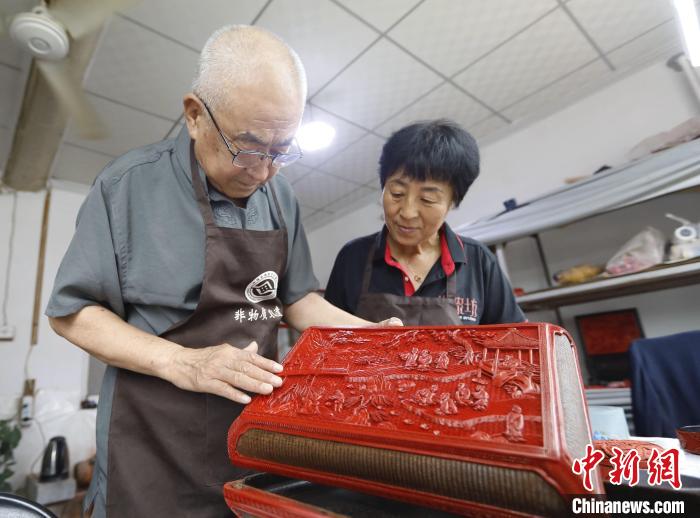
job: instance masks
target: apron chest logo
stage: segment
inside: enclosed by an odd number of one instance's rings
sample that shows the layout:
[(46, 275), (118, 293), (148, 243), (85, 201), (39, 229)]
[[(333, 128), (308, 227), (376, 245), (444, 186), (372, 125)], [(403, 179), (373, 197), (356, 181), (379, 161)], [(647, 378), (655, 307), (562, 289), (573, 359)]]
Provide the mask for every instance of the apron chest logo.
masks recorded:
[(457, 308), (457, 314), (463, 321), (478, 322), (479, 304), (478, 299), (472, 298), (455, 297), (455, 304)]
[(277, 294), (278, 276), (274, 271), (268, 271), (259, 275), (251, 282), (247, 286), (245, 290), (245, 295), (248, 300), (253, 303), (257, 303), (262, 301), (276, 298)]

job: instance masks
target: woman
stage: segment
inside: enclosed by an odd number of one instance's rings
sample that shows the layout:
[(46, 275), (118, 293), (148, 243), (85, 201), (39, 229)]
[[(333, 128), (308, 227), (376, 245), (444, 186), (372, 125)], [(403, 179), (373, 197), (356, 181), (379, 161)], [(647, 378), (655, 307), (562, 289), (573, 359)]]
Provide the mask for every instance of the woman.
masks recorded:
[(448, 211), (460, 203), (479, 172), (479, 152), (474, 138), (457, 124), (446, 119), (412, 124), (394, 133), (384, 145), (379, 164), (380, 183), (383, 190), (384, 228), (378, 233), (352, 240), (343, 247), (336, 259), (325, 294), (327, 300), (339, 307), (360, 317), (376, 320), (397, 316), (407, 325), (468, 325), (525, 321), (525, 317), (515, 301), (510, 285), (492, 253), (482, 243), (455, 234), (444, 220)]

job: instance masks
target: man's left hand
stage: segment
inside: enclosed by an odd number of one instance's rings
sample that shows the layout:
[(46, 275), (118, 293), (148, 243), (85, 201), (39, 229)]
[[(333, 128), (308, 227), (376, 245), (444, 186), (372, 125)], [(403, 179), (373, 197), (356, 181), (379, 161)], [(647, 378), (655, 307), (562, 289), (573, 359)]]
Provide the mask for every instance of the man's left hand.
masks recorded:
[(397, 327), (404, 326), (403, 321), (396, 317), (391, 317), (391, 318), (381, 321), (376, 324), (376, 327)]

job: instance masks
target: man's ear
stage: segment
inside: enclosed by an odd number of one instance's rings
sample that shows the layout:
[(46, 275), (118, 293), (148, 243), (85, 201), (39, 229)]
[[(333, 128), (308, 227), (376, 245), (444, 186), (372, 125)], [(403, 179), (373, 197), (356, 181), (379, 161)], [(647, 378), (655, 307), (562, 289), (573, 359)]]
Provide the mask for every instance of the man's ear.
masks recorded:
[(204, 129), (204, 115), (202, 103), (193, 93), (187, 93), (183, 99), (184, 116), (191, 139), (196, 140), (199, 133), (200, 137)]

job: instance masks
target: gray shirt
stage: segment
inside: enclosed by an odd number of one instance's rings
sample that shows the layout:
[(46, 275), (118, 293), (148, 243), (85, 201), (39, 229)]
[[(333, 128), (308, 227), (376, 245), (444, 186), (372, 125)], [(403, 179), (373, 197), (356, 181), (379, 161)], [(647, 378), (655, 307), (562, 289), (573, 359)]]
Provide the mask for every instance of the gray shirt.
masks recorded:
[[(189, 168), (189, 134), (184, 127), (177, 138), (133, 150), (110, 163), (97, 178), (79, 212), (75, 234), (58, 271), (46, 314), (52, 318), (70, 315), (89, 305), (103, 305), (143, 331), (159, 334), (188, 316), (197, 306), (204, 272), (205, 252), (204, 224), (195, 199)], [(313, 273), (308, 243), (301, 222), (299, 207), (289, 182), (279, 174), (271, 179), (288, 232), (288, 254), (286, 271), (280, 280), (278, 295), (284, 304), (291, 304), (320, 286)], [(208, 192), (216, 224), (224, 227), (266, 230), (281, 228), (269, 186), (263, 186), (251, 195), (245, 208), (239, 207), (209, 185)]]
[[(205, 239), (204, 224), (196, 202), (189, 169), (189, 134), (184, 128), (175, 140), (168, 140), (131, 151), (109, 164), (97, 178), (79, 212), (75, 234), (60, 266), (46, 313), (50, 318), (71, 315), (87, 305), (103, 305), (143, 331), (159, 334), (191, 314), (197, 306), (203, 278), (205, 258)], [(278, 296), (284, 304), (291, 304), (320, 286), (313, 274), (308, 244), (301, 222), (299, 207), (288, 180), (278, 174), (271, 180), (288, 233), (288, 255), (286, 269), (278, 284)], [(245, 208), (238, 207), (224, 195), (208, 186), (208, 193), (216, 225), (254, 230), (270, 230), (280, 227), (270, 189), (263, 185), (249, 198)], [(103, 381), (97, 415), (97, 461), (94, 478), (86, 502), (95, 504), (93, 518), (105, 517), (107, 487), (109, 426), (117, 369), (108, 365)]]

